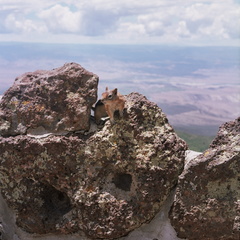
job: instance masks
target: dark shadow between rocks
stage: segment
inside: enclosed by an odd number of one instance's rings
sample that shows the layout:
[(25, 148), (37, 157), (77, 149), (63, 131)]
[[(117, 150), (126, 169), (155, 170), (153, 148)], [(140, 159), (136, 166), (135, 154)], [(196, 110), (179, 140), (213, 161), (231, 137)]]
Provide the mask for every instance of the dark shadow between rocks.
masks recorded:
[(66, 193), (60, 191), (51, 186), (52, 185), (40, 183), (39, 186), (40, 191), (39, 196), (35, 196), (32, 202), (29, 202), (27, 206), (21, 211), (17, 220), (17, 225), (21, 227), (26, 231), (30, 233), (36, 233), (40, 234), (51, 233), (58, 233), (57, 225), (64, 225), (64, 215), (69, 212), (72, 208), (70, 200)]
[[(60, 191), (49, 185), (45, 185), (45, 189), (42, 193), (42, 198), (44, 202), (43, 204), (44, 214), (45, 215), (43, 220), (46, 227), (49, 228), (51, 226), (55, 226), (58, 221), (61, 220), (62, 216), (71, 210), (71, 205), (69, 197), (64, 193)], [(52, 230), (54, 229), (50, 229), (48, 230)]]

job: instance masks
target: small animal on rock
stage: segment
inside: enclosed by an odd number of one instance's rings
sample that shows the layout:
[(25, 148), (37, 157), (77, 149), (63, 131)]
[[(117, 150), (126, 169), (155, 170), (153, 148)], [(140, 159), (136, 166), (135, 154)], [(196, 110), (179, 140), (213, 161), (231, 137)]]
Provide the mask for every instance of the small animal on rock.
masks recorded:
[(101, 100), (98, 100), (96, 104), (95, 103), (95, 107), (92, 107), (92, 109), (94, 112), (94, 117), (97, 124), (100, 124), (101, 120), (101, 118), (108, 117), (108, 115), (106, 111), (105, 106)]
[(103, 94), (102, 92), (102, 97), (101, 101), (103, 102), (107, 113), (110, 118), (111, 123), (114, 123), (114, 113), (117, 109), (118, 110), (121, 117), (123, 116), (123, 112), (126, 100), (125, 100), (124, 96), (123, 96), (119, 93), (117, 88), (116, 88), (112, 90), (108, 90), (108, 87), (106, 87), (106, 90)]

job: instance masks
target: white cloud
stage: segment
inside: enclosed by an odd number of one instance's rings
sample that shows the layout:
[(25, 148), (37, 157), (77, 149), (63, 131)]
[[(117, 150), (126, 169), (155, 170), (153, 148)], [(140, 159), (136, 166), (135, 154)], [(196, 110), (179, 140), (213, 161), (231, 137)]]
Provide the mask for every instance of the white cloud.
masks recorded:
[(197, 35), (198, 34), (205, 36), (209, 36), (223, 38), (235, 38), (239, 32), (240, 23), (239, 18), (240, 12), (240, 8), (233, 5), (215, 3), (210, 5), (206, 4), (195, 4), (187, 8), (185, 13), (185, 19), (187, 23), (188, 28), (190, 32)]
[(240, 4), (233, 0), (194, 0), (190, 1), (178, 0), (123, 0), (119, 1), (109, 0), (64, 0), (60, 2), (56, 0), (51, 1), (43, 0), (29, 1), (31, 0), (0, 0), (0, 34), (15, 33), (28, 33), (37, 34), (38, 38), (42, 34), (42, 40), (46, 39), (46, 33), (50, 39), (59, 39), (59, 34), (65, 34), (65, 40), (68, 33), (70, 41), (72, 41), (72, 34), (75, 35), (75, 39), (82, 39), (88, 35), (93, 42), (96, 39), (105, 42), (124, 42), (138, 41), (168, 43), (172, 42), (179, 43), (187, 41), (190, 43), (198, 43), (209, 42), (231, 44), (239, 39), (240, 13)]
[(187, 26), (187, 25), (186, 21), (180, 21), (178, 24), (178, 26), (176, 30), (177, 35), (181, 37), (185, 37), (186, 38), (191, 36), (191, 35)]
[(81, 27), (81, 17), (82, 17), (80, 12), (73, 12), (67, 7), (58, 4), (46, 10), (41, 11), (38, 15), (40, 19), (43, 19), (50, 32), (59, 33), (65, 32), (76, 33), (80, 31)]
[(46, 30), (45, 26), (41, 26), (36, 22), (30, 19), (26, 19), (24, 16), (20, 15), (13, 14), (9, 14), (6, 18), (4, 24), (5, 22), (5, 28), (9, 31), (10, 31), (18, 33), (24, 32), (24, 33), (39, 32), (43, 32)]

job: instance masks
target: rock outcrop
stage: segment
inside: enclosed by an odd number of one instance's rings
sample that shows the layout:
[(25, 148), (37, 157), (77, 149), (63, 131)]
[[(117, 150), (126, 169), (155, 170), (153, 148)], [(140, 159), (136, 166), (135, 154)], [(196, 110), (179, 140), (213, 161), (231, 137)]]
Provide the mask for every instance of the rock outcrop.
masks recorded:
[(185, 167), (185, 169), (179, 178), (175, 199), (170, 216), (172, 225), (176, 230), (179, 237), (188, 239), (211, 240), (221, 239), (228, 240), (239, 240), (240, 236), (240, 117), (234, 121), (228, 122), (221, 126), (217, 136), (212, 143), (209, 149), (188, 163)]
[[(116, 117), (116, 122), (113, 126), (108, 120), (102, 128), (88, 134), (72, 131), (89, 129), (90, 115), (88, 111), (81, 116), (84, 108), (95, 100), (96, 94), (93, 90), (97, 79), (96, 75), (90, 74), (82, 78), (85, 82), (78, 83), (74, 81), (70, 83), (68, 78), (60, 78), (63, 76), (75, 74), (76, 64), (68, 64), (58, 70), (60, 76), (54, 75), (53, 79), (61, 79), (61, 91), (66, 93), (65, 98), (49, 98), (44, 89), (49, 88), (49, 81), (41, 82), (33, 80), (31, 89), (36, 88), (36, 84), (43, 86), (38, 89), (40, 97), (42, 91), (47, 95), (41, 102), (44, 107), (36, 110), (38, 104), (26, 103), (26, 109), (23, 105), (25, 100), (25, 90), (29, 85), (25, 86), (23, 81), (16, 81), (12, 89), (16, 94), (16, 103), (6, 103), (7, 99), (11, 100), (13, 96), (9, 90), (3, 98), (1, 104), (2, 118), (2, 126), (0, 141), (0, 185), (2, 194), (8, 205), (15, 212), (17, 225), (26, 232), (42, 234), (80, 234), (85, 233), (90, 239), (99, 238), (111, 239), (120, 237), (125, 235), (142, 224), (148, 222), (156, 215), (176, 184), (179, 174), (183, 171), (185, 154), (187, 147), (185, 142), (176, 135), (163, 112), (157, 106), (138, 93), (133, 93), (126, 96), (126, 103), (123, 118)], [(29, 129), (37, 129), (42, 126), (45, 132), (71, 131), (64, 136), (53, 135), (42, 138), (35, 138), (28, 135)], [(55, 112), (50, 123), (46, 119), (46, 107)], [(61, 108), (51, 108), (52, 105), (64, 104)], [(33, 92), (26, 95), (31, 97), (31, 101), (35, 101)], [(59, 117), (66, 120), (59, 125)], [(78, 89), (85, 89), (84, 94)], [(28, 118), (23, 116), (24, 110)], [(61, 111), (68, 108), (69, 112)], [(30, 105), (34, 108), (34, 112), (32, 112)], [(20, 123), (25, 127), (19, 127)], [(14, 110), (12, 115), (10, 109)], [(66, 103), (67, 98), (70, 102)]]
[(0, 104), (0, 135), (9, 136), (29, 133), (36, 134), (41, 134), (45, 132), (57, 132), (61, 133), (67, 131), (88, 130), (90, 126), (90, 121), (91, 107), (97, 99), (97, 94), (98, 76), (89, 72), (76, 63), (68, 63), (63, 66), (49, 71), (41, 70), (24, 74), (16, 79), (13, 85), (4, 95)]

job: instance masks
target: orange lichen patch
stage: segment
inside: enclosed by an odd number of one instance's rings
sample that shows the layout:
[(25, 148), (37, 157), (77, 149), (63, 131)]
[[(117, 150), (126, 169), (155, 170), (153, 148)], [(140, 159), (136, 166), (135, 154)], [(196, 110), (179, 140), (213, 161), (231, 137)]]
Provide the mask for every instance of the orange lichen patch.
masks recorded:
[(209, 155), (210, 152), (209, 151), (205, 151), (204, 153), (204, 157), (205, 156)]
[(31, 101), (22, 101), (22, 103), (21, 104), (25, 106), (26, 105), (32, 104), (31, 103)]
[(96, 190), (94, 186), (91, 185), (89, 186), (84, 190), (87, 192), (94, 192)]
[(18, 103), (18, 101), (16, 99), (15, 101), (11, 101), (10, 104), (13, 105), (17, 105)]
[(35, 109), (36, 111), (41, 112), (45, 110), (45, 106), (43, 105), (39, 105), (41, 104), (37, 105), (36, 104)]

